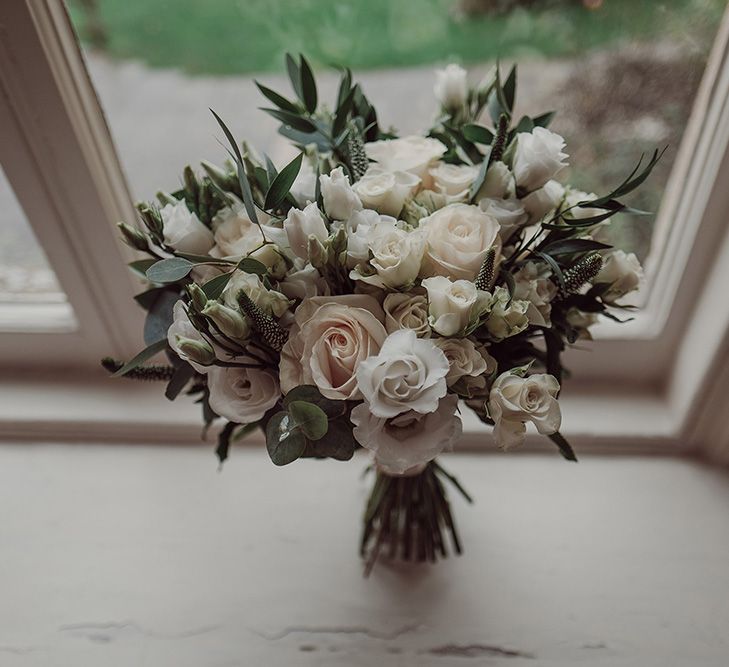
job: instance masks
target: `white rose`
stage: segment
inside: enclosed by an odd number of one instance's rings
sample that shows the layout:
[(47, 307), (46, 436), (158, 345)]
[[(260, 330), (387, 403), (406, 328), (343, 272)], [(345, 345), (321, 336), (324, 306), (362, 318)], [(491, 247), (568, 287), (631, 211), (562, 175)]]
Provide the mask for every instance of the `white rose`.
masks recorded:
[(207, 254), (214, 244), (213, 233), (198, 218), (196, 214), (189, 211), (184, 200), (180, 200), (175, 204), (167, 203), (160, 211), (163, 227), (163, 235), (165, 244), (180, 252), (203, 255)]
[(488, 168), (484, 181), (477, 194), (477, 199), (488, 198), (508, 198), (513, 196), (515, 192), (515, 184), (513, 175), (505, 163), (501, 161), (494, 161)]
[(489, 397), (489, 412), (495, 423), (494, 436), (498, 445), (503, 449), (523, 443), (526, 429), (525, 422), (532, 421), (540, 434), (547, 435), (558, 432), (561, 422), (561, 413), (557, 398), (560, 386), (555, 377), (545, 374), (536, 374), (525, 378), (510, 371), (499, 376), (494, 382)]
[(297, 204), (298, 208), (303, 208), (309, 203), (315, 200), (316, 186), (316, 172), (309, 159), (304, 159), (299, 172), (291, 187), (290, 192)]
[(487, 331), (496, 342), (517, 334), (527, 328), (529, 321), (527, 314), (530, 304), (529, 302), (516, 299), (511, 299), (508, 290), (503, 287), (497, 287), (494, 291), (491, 309), (486, 324)]
[(281, 353), (280, 368), (281, 385), (285, 393), (302, 384), (315, 384), (325, 397), (335, 400), (358, 400), (362, 398), (355, 376), (359, 364), (366, 358), (377, 354), (387, 335), (383, 324), (384, 314), (380, 305), (373, 297), (365, 295), (343, 295), (328, 297), (316, 297), (305, 299), (296, 310), (294, 324)]
[(532, 223), (542, 220), (547, 214), (554, 211), (560, 204), (564, 196), (564, 187), (556, 181), (551, 181), (547, 182), (543, 187), (530, 193), (520, 201), (529, 215), (529, 222)]
[(530, 132), (522, 132), (517, 134), (516, 149), (513, 162), (513, 170), (516, 182), (519, 187), (529, 191), (538, 189), (555, 176), (566, 166), (565, 159), (569, 156), (561, 150), (566, 146), (563, 138), (559, 135), (541, 127), (536, 127)]
[(398, 221), (393, 217), (379, 214), (376, 210), (364, 209), (363, 210), (355, 211), (346, 222), (345, 226), (347, 233), (347, 250), (348, 266), (351, 268), (357, 264), (368, 260), (369, 256), (369, 244), (370, 230), (375, 224), (382, 223), (388, 223), (393, 227), (398, 226)]
[(394, 332), (387, 337), (377, 355), (368, 357), (360, 362), (356, 372), (357, 385), (368, 404), (371, 412), (375, 417), (389, 418), (410, 410), (423, 414), (437, 411), (439, 400), (446, 395), (447, 387), (445, 378), (450, 367), (443, 352), (428, 339), (418, 338), (414, 331), (405, 329)]
[(445, 146), (436, 139), (414, 135), (396, 139), (384, 140), (366, 143), (365, 148), (368, 158), (378, 163), (381, 168), (389, 172), (406, 171), (420, 178), (424, 188), (431, 189), (432, 183), (428, 171), (447, 150)]
[(391, 293), (384, 298), (383, 309), (385, 313), (385, 326), (388, 333), (403, 329), (411, 329), (420, 337), (430, 337), (431, 332), (428, 320), (428, 300), (423, 294)]
[(499, 224), (495, 218), (474, 206), (463, 204), (451, 204), (420, 220), (420, 226), (425, 232), (427, 240), (426, 259), (424, 263), (424, 275), (439, 275), (459, 279), (473, 280), (478, 273), (488, 250), (498, 242)]
[(278, 284), (278, 288), (289, 300), (302, 300), (306, 298), (317, 296), (330, 295), (330, 290), (329, 285), (316, 268), (308, 264), (291, 272), (282, 280)]
[(514, 276), (515, 281), (514, 298), (530, 302), (526, 313), (529, 323), (540, 326), (550, 326), (551, 304), (558, 292), (556, 285), (546, 276), (540, 274), (537, 265), (532, 262), (527, 262)]
[(436, 70), (436, 81), (434, 87), (434, 95), (443, 108), (452, 112), (460, 110), (465, 105), (468, 93), (467, 74), (466, 70), (455, 64), (450, 64), (444, 69)]
[(460, 418), (455, 414), (458, 404), (458, 397), (451, 394), (443, 398), (435, 411), (424, 415), (414, 411), (409, 411), (390, 419), (376, 417), (364, 402), (353, 409), (350, 417), (354, 426), (353, 433), (356, 440), (364, 447), (372, 451), (378, 467), (389, 475), (403, 475), (417, 469), (443, 452), (451, 449), (461, 436), (462, 426)]
[(217, 257), (234, 258), (241, 259), (260, 247), (264, 241), (261, 231), (258, 226), (249, 219), (242, 203), (224, 207), (216, 214), (212, 221), (213, 233), (216, 247), (211, 251), (211, 255)]
[(240, 270), (236, 270), (223, 290), (221, 299), (225, 305), (231, 308), (239, 309), (238, 296), (241, 290), (245, 292), (252, 301), (267, 314), (280, 317), (288, 310), (290, 303), (289, 299), (283, 294), (277, 291), (266, 289), (258, 275), (246, 273)]
[(398, 216), (401, 211), (406, 200), (415, 193), (420, 182), (419, 178), (411, 173), (403, 171), (387, 171), (377, 166), (370, 166), (361, 179), (354, 184), (353, 189), (365, 208), (373, 209), (384, 215)]
[(453, 336), (462, 333), (489, 305), (491, 298), (488, 293), (477, 290), (473, 282), (465, 280), (452, 281), (442, 276), (436, 276), (422, 280), (422, 286), (427, 290), (428, 298), (429, 322), (432, 329), (443, 336)]
[(457, 165), (441, 162), (429, 170), (430, 175), (433, 181), (436, 192), (452, 197), (461, 197), (466, 196), (478, 173), (479, 167), (468, 165)]
[(303, 210), (291, 208), (284, 222), (284, 228), (291, 248), (295, 255), (303, 259), (308, 259), (308, 248), (309, 238), (312, 236), (322, 243), (328, 238), (329, 234), (326, 224), (316, 204), (311, 202)]
[(331, 220), (347, 220), (353, 212), (362, 208), (362, 203), (350, 185), (348, 176), (344, 174), (342, 167), (337, 167), (328, 175), (321, 175), (320, 180), (324, 209)]
[(173, 321), (168, 329), (167, 336), (168, 344), (180, 358), (189, 363), (199, 373), (206, 374), (210, 370), (211, 366), (204, 366), (193, 361), (180, 348), (178, 341), (181, 338), (207, 344), (207, 342), (200, 332), (195, 328), (189, 318), (185, 304), (182, 300), (178, 300), (173, 307)]
[(612, 286), (601, 297), (607, 303), (613, 303), (618, 299), (639, 288), (643, 279), (643, 270), (638, 259), (634, 253), (627, 254), (621, 250), (615, 250), (604, 256), (602, 268), (593, 283), (608, 283)]
[(446, 377), (447, 386), (451, 387), (463, 377), (481, 378), (485, 387), (485, 378), (481, 377), (489, 373), (489, 365), (492, 371), (495, 366), (495, 360), (489, 354), (486, 358), (469, 338), (437, 338), (432, 341), (443, 351), (449, 363), (449, 371)]
[[(256, 422), (263, 418), (267, 411), (275, 406), (281, 395), (279, 384), (274, 372), (263, 368), (219, 367), (213, 367), (208, 374), (209, 402), (213, 411), (220, 416), (238, 424), (248, 424)], [(250, 358), (242, 361), (251, 362)]]
[(380, 222), (370, 228), (368, 236), (368, 245), (371, 256), (369, 262), (370, 266), (375, 269), (376, 275), (362, 275), (357, 268), (350, 272), (350, 277), (381, 288), (392, 289), (406, 288), (411, 287), (419, 273), (425, 249), (425, 240), (421, 231), (406, 231), (398, 228), (386, 222)]
[(520, 200), (514, 199), (482, 198), (479, 203), (479, 207), (486, 213), (496, 219), (500, 226), (499, 235), (505, 243), (513, 233), (527, 222), (529, 217)]

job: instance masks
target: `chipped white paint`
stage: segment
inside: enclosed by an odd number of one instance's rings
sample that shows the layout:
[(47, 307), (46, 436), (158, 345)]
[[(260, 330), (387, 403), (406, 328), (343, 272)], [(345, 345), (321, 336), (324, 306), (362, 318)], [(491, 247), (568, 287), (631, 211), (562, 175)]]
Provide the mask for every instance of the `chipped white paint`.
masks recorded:
[(349, 463), (307, 461), (281, 469), (273, 467), (262, 450), (237, 449), (220, 475), (211, 451), (196, 447), (21, 445), (0, 446), (0, 663), (3, 667), (59, 665), (125, 667), (136, 665), (191, 667), (246, 665), (425, 665), (563, 666), (572, 664), (661, 666), (678, 665), (724, 666), (729, 663), (729, 475), (684, 460), (587, 457), (577, 466), (553, 456), (452, 456), (445, 461), (477, 499), (472, 508), (454, 499), (467, 554), (434, 566), (380, 566), (364, 581), (355, 550), (366, 484), (359, 479), (365, 460)]

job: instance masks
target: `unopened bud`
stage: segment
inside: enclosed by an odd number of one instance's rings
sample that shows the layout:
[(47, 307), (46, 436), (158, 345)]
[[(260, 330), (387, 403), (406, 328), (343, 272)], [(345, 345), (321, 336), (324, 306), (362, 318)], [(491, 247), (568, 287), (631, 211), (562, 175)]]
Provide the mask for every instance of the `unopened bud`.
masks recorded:
[(203, 366), (211, 365), (216, 358), (215, 354), (211, 346), (205, 342), (177, 335), (176, 338), (177, 349), (179, 353), (191, 361), (199, 364)]
[(148, 241), (146, 236), (139, 230), (123, 222), (119, 222), (118, 226), (125, 242), (131, 247), (143, 251), (148, 250)]
[(326, 265), (328, 258), (328, 253), (326, 249), (316, 236), (312, 234), (308, 238), (307, 253), (311, 264), (316, 268), (321, 268)]
[(208, 298), (203, 289), (195, 283), (191, 283), (187, 289), (194, 307), (198, 311), (203, 311), (208, 302)]
[(334, 235), (330, 238), (329, 245), (334, 254), (338, 256), (347, 249), (347, 233), (344, 225), (339, 226)]
[(202, 311), (202, 314), (212, 320), (222, 333), (234, 339), (243, 339), (247, 337), (250, 332), (250, 327), (244, 316), (238, 311), (222, 304), (216, 301), (209, 301)]

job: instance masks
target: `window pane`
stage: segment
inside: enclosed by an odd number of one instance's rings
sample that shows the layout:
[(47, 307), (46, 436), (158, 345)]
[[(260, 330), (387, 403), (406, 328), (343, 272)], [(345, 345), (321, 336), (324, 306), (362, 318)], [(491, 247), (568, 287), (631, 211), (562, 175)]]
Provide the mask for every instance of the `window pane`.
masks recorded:
[[(216, 139), (220, 134), (207, 109), (213, 106), (236, 134), (282, 160), (286, 154), (285, 142), (275, 133), (277, 123), (256, 109), (265, 102), (252, 83), (254, 74), (275, 89), (288, 89), (283, 73), (283, 52), (305, 52), (316, 64), (337, 63), (352, 66), (386, 124), (408, 133), (428, 127), (436, 111), (432, 97), (433, 67), (453, 59), (471, 66), (475, 81), (498, 56), (503, 63), (518, 62), (520, 69), (518, 112), (559, 111), (552, 128), (565, 136), (574, 168), (563, 176), (582, 189), (603, 194), (630, 172), (641, 153), (668, 145), (668, 151), (648, 182), (630, 202), (634, 207), (656, 211), (677, 152), (705, 63), (725, 5), (724, 0), (667, 0), (658, 3), (629, 0), (374, 0), (248, 0), (241, 2), (175, 0), (70, 0), (71, 14), (87, 49), (88, 65), (104, 105), (135, 197), (150, 199), (158, 188), (177, 189), (182, 166), (204, 158), (219, 163), (226, 155)], [(625, 219), (612, 227), (614, 242), (646, 259), (654, 218)], [(324, 92), (332, 98), (336, 75), (322, 76)]]

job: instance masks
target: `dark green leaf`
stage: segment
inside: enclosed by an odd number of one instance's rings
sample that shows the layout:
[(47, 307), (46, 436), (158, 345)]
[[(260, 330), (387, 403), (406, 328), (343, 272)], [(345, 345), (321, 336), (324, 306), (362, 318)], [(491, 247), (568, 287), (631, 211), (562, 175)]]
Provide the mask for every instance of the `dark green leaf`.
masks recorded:
[(312, 385), (300, 385), (288, 392), (284, 398), (283, 404), (286, 408), (292, 401), (303, 401), (314, 404), (323, 410), (330, 419), (341, 417), (346, 409), (346, 403), (326, 398), (320, 392), (316, 386)]
[(485, 180), (489, 165), (488, 160), (483, 160), (480, 166), (479, 170), (475, 179), (470, 188), (469, 193), (469, 200), (474, 200), (478, 193)]
[(288, 193), (300, 170), (303, 158), (303, 153), (301, 153), (293, 160), (279, 173), (271, 184), (265, 197), (264, 206), (265, 210), (272, 210), (279, 206)]
[(259, 261), (249, 257), (244, 258), (238, 263), (237, 268), (247, 273), (262, 276), (267, 273), (267, 267)]
[(273, 182), (278, 174), (278, 172), (275, 166), (269, 157), (269, 156), (264, 154), (267, 175), (269, 184)]
[(320, 439), (327, 433), (328, 427), (328, 419), (326, 414), (321, 408), (314, 404), (304, 401), (289, 401), (287, 407), (288, 413), (296, 425), (303, 433), (307, 439), (315, 441)]
[(280, 466), (286, 465), (301, 457), (306, 449), (307, 441), (301, 430), (297, 428), (293, 420), (286, 411), (280, 411), (270, 418), (266, 426), (266, 444), (269, 455), (274, 464)]
[(146, 271), (152, 266), (160, 260), (156, 259), (143, 259), (134, 261), (128, 264), (128, 267), (134, 272), (141, 276), (141, 277), (146, 278)]
[(517, 67), (515, 63), (512, 67), (506, 81), (503, 86), (503, 96), (509, 115), (513, 112), (516, 92), (517, 72)]
[(229, 421), (220, 432), (218, 438), (218, 444), (216, 450), (217, 457), (221, 466), (228, 457), (231, 438), (234, 431), (238, 424)]
[(514, 131), (514, 132), (518, 133), (525, 132), (530, 132), (535, 128), (535, 123), (533, 119), (528, 116), (523, 116), (519, 121)]
[(546, 245), (542, 250), (550, 255), (571, 254), (580, 253), (592, 250), (599, 250), (611, 248), (612, 246), (589, 239), (567, 239), (565, 240), (555, 241)]
[(202, 285), (202, 289), (210, 300), (219, 298), (232, 276), (234, 272), (233, 271), (216, 276)]
[(534, 118), (533, 122), (535, 126), (547, 128), (556, 114), (553, 110), (540, 115)]
[(177, 366), (165, 390), (165, 396), (170, 400), (174, 400), (184, 388), (191, 379), (195, 373), (194, 369), (188, 363), (184, 362), (178, 366)]
[(352, 93), (352, 74), (350, 68), (344, 68), (338, 91), (337, 100), (337, 108), (341, 107), (346, 97)]
[(293, 88), (297, 96), (302, 102), (304, 101), (301, 77), (301, 73), (297, 64), (292, 55), (287, 53), (285, 57), (285, 61), (288, 74), (290, 80)]
[(174, 283), (186, 277), (195, 265), (188, 260), (178, 257), (164, 259), (159, 261), (147, 269), (146, 276), (152, 282), (161, 284)]
[(543, 252), (537, 251), (533, 253), (543, 260), (549, 265), (558, 281), (560, 287), (564, 289), (565, 283), (564, 276), (562, 270), (553, 257)]
[(548, 435), (548, 437), (558, 446), (560, 452), (565, 459), (576, 462), (577, 458), (571, 446), (565, 438), (558, 432)]
[(133, 358), (121, 367), (118, 371), (114, 373), (112, 377), (120, 377), (131, 371), (163, 350), (167, 348), (167, 339), (165, 338), (152, 343)]
[(476, 124), (466, 124), (461, 129), (463, 136), (468, 140), (474, 143), (478, 143), (486, 145), (490, 145), (494, 138), (494, 134), (486, 127)]
[(311, 115), (316, 111), (317, 103), (317, 90), (314, 76), (310, 66), (303, 54), (300, 54), (300, 76), (304, 106)]
[(169, 287), (154, 287), (138, 294), (134, 296), (134, 300), (145, 310), (150, 310), (161, 293), (165, 291), (169, 291)]
[(351, 459), (358, 445), (353, 435), (351, 422), (343, 418), (334, 420), (329, 422), (329, 428), (325, 436), (319, 440), (307, 443), (304, 456), (308, 457), (329, 458), (344, 461)]
[(292, 102), (278, 93), (256, 81), (254, 82), (262, 94), (270, 101), (282, 110), (294, 113), (299, 113), (299, 108)]
[(310, 120), (302, 116), (282, 110), (266, 108), (261, 108), (261, 110), (277, 119), (287, 126), (304, 133), (314, 133), (317, 129), (316, 125)]
[(167, 287), (159, 290), (155, 299), (148, 310), (144, 325), (144, 340), (146, 344), (150, 344), (165, 337), (169, 328), (173, 320), (173, 310), (174, 306), (180, 298), (178, 289)]

